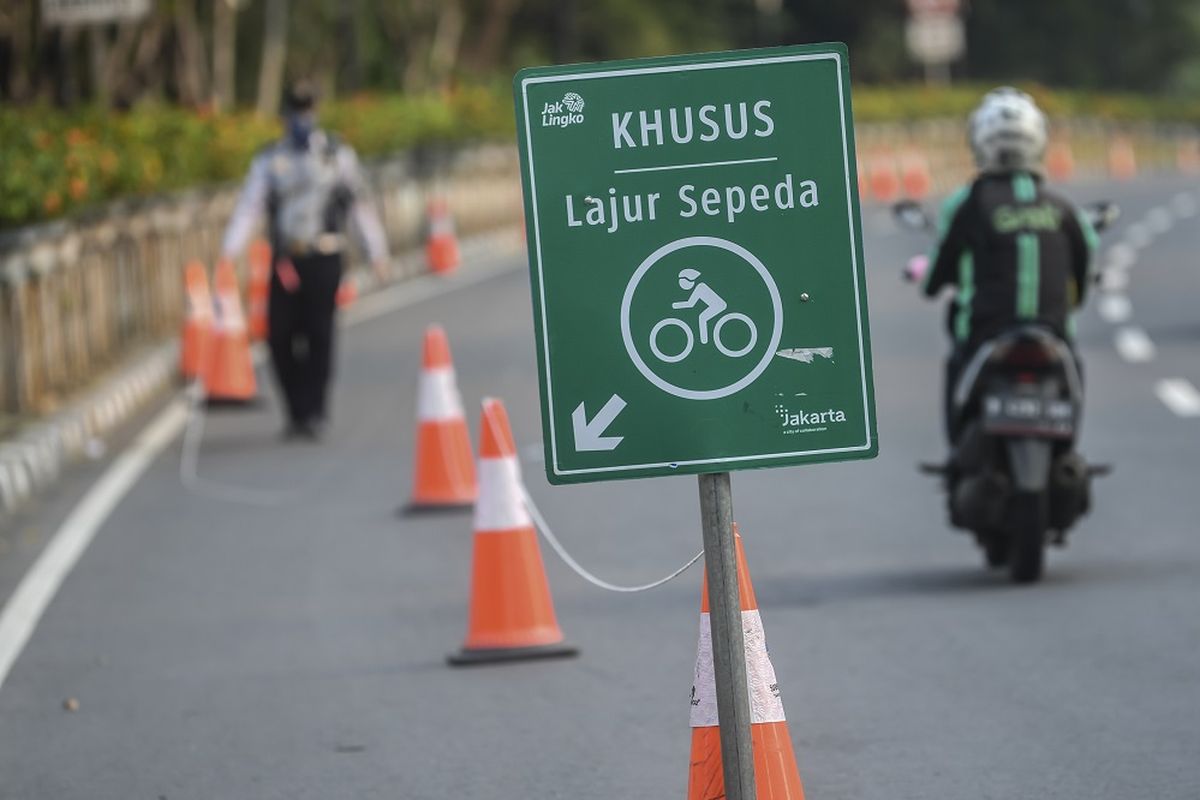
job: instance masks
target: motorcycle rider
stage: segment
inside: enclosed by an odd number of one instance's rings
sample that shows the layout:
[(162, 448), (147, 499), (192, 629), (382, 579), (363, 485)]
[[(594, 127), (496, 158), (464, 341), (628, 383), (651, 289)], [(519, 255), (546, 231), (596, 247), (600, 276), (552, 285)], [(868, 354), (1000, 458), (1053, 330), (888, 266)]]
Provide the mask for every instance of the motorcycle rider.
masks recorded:
[(944, 406), (948, 439), (953, 440), (950, 399), (957, 376), (980, 345), (1016, 323), (1035, 323), (1048, 327), (1070, 344), (1073, 328), (1069, 315), (1084, 302), (1098, 236), (1088, 220), (1067, 200), (1045, 189), (1039, 168), (1047, 141), (1047, 120), (1030, 96), (1009, 86), (989, 91), (969, 118), (968, 138), (979, 172), (973, 181), (950, 195), (943, 203), (938, 222), (938, 241), (932, 253), (922, 287), (924, 294), (932, 299), (946, 286), (956, 286), (956, 295), (949, 309), (948, 328), (954, 345), (946, 364)]

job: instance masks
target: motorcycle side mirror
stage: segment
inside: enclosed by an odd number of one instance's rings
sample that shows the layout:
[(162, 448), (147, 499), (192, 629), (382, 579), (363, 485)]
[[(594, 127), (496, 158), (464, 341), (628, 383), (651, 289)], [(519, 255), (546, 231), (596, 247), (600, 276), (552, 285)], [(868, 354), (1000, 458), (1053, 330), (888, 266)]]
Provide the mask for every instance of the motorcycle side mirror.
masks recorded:
[(1096, 231), (1100, 232), (1112, 226), (1121, 217), (1121, 211), (1118, 205), (1110, 201), (1099, 201), (1083, 206), (1083, 213)]
[(920, 204), (910, 199), (906, 199), (895, 202), (892, 207), (893, 216), (901, 225), (911, 230), (920, 231), (927, 231), (933, 227), (931, 218)]

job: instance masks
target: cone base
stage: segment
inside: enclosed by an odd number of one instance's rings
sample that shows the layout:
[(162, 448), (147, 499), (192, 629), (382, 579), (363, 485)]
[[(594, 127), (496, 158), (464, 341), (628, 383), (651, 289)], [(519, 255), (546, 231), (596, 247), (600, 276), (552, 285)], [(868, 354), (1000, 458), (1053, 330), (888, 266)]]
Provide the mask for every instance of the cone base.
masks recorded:
[(404, 517), (425, 516), (443, 514), (454, 514), (473, 510), (475, 504), (474, 501), (451, 501), (445, 502), (417, 501), (413, 500), (397, 509), (397, 516)]
[(454, 666), (468, 666), (526, 660), (575, 657), (579, 652), (578, 648), (564, 643), (513, 648), (497, 648), (463, 649), (458, 652), (447, 656), (447, 662)]

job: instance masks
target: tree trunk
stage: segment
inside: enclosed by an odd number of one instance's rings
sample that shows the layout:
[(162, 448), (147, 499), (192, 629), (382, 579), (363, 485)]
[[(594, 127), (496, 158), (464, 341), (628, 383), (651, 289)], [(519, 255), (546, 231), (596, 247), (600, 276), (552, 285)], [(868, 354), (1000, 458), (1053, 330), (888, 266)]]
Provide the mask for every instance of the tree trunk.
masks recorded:
[(283, 86), (287, 41), (288, 15), (288, 0), (266, 0), (266, 9), (262, 59), (260, 65), (257, 104), (256, 109), (259, 114), (265, 116), (273, 116), (278, 112)]
[(432, 44), (432, 0), (411, 0), (410, 5), (411, 24), (404, 34), (406, 64), (403, 75), (403, 90), (409, 93), (418, 93), (427, 90), (429, 86), (429, 69)]
[(105, 80), (109, 58), (108, 32), (104, 24), (95, 24), (90, 26), (88, 31), (91, 62), (90, 77), (92, 100), (102, 106), (107, 107), (110, 101), (109, 83)]
[(470, 58), (470, 67), (479, 72), (490, 72), (496, 67), (499, 57), (508, 35), (512, 20), (522, 0), (489, 0), (485, 19)]
[(215, 111), (222, 112), (232, 110), (236, 104), (236, 47), (237, 11), (236, 0), (214, 0), (213, 37), (213, 61), (212, 102)]
[(570, 63), (578, 60), (580, 36), (579, 23), (578, 0), (562, 0), (558, 3), (555, 23), (557, 43), (556, 52), (556, 58), (559, 63)]
[(339, 36), (341, 40), (340, 55), (341, 56), (336, 83), (340, 89), (352, 94), (362, 88), (362, 58), (358, 30), (362, 4), (360, 0), (342, 0), (338, 12), (338, 22)]
[[(151, 88), (161, 96), (165, 71), (162, 66), (164, 43), (167, 32), (167, 25), (161, 16), (151, 15), (145, 24), (127, 24), (119, 33), (114, 55), (110, 59), (108, 79), (114, 88), (112, 93), (114, 104), (126, 108), (132, 105)], [(132, 49), (132, 65), (127, 53)]]
[(200, 105), (208, 100), (209, 95), (207, 62), (203, 45), (203, 38), (200, 32), (195, 12), (195, 0), (175, 0), (175, 26), (178, 43), (180, 73), (178, 78), (182, 98), (186, 104)]
[(40, 91), (42, 98), (51, 100), (59, 108), (69, 108), (79, 101), (79, 89), (74, 57), (80, 30), (77, 26), (64, 26), (49, 29), (44, 40), (44, 46), (39, 55), (41, 77), (45, 78)]
[(442, 0), (430, 52), (430, 69), (431, 83), (441, 90), (448, 88), (452, 74), (457, 64), (465, 17), (462, 6), (461, 0)]

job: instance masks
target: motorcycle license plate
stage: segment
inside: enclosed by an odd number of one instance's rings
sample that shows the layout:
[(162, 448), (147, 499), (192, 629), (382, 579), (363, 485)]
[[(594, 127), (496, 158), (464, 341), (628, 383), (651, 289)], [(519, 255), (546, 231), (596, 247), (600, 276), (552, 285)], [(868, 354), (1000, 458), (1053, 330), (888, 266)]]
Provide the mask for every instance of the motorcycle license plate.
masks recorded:
[(1075, 412), (1071, 401), (1018, 394), (995, 394), (984, 397), (983, 416), (984, 430), (990, 434), (1031, 435), (1056, 438), (1068, 438), (1073, 435), (1075, 426)]

